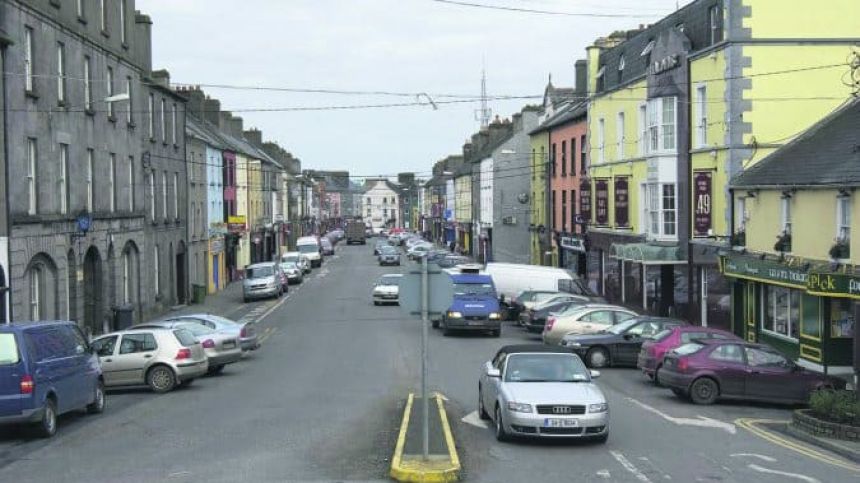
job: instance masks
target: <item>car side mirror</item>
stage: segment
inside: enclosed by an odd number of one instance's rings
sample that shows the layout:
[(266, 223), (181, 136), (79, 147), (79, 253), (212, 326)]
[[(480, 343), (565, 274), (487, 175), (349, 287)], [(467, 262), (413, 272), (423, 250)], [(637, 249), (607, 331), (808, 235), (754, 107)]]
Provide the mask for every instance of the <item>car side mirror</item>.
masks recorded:
[(501, 376), (500, 370), (496, 368), (491, 368), (487, 370), (487, 376), (493, 378), (500, 378)]
[(590, 375), (592, 379), (594, 379), (599, 378), (601, 374), (600, 371), (596, 370), (590, 370)]

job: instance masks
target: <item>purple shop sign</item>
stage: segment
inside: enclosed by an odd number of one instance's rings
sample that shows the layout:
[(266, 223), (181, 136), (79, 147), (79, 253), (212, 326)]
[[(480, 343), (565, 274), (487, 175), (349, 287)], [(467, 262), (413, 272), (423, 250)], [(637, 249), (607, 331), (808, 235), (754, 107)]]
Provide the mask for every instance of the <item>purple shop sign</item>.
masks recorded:
[(709, 236), (709, 233), (712, 228), (712, 173), (708, 171), (699, 171), (694, 173), (694, 236)]
[(591, 220), (591, 183), (586, 179), (580, 183), (580, 214), (585, 223), (589, 223)]
[(616, 227), (629, 227), (629, 185), (628, 178), (624, 177), (619, 177), (615, 179), (614, 193), (615, 197), (615, 223)]
[(595, 221), (598, 226), (604, 226), (608, 225), (608, 180), (604, 179), (600, 179), (595, 181), (595, 208), (596, 210)]

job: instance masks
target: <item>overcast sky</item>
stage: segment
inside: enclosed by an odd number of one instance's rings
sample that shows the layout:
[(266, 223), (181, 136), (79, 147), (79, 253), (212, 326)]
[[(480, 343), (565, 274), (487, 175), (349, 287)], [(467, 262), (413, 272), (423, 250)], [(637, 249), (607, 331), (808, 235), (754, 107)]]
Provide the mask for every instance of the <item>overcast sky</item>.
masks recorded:
[[(477, 3), (562, 12), (631, 16), (610, 18), (549, 15), (470, 8), (428, 0), (137, 0), (137, 8), (153, 18), (153, 68), (168, 68), (175, 83), (414, 93), (428, 92), (436, 101), (449, 100), (437, 94), (479, 96), (482, 64), (486, 66), (488, 95), (541, 95), (551, 72), (554, 85), (572, 88), (574, 60), (585, 57), (585, 47), (598, 37), (659, 19), (687, 0), (470, 0)], [(301, 159), (304, 168), (347, 169), (352, 175), (392, 175), (401, 171), (413, 171), (424, 177), (437, 159), (460, 152), (462, 144), (480, 126), (474, 117), (478, 102), (438, 105), (438, 111), (427, 106), (315, 111), (241, 112), (246, 127), (261, 128), (265, 139), (275, 141)], [(298, 93), (205, 87), (208, 95), (220, 99), (225, 110), (273, 109), (318, 106), (342, 106), (416, 102), (414, 97)], [(490, 101), (493, 113), (507, 118), (526, 103), (540, 103), (536, 100)]]

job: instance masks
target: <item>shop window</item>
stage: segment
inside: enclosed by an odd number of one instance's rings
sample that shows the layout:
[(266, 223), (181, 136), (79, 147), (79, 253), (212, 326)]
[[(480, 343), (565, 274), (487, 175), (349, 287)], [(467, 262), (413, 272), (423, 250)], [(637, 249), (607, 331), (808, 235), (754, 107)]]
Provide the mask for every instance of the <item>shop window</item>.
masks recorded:
[(853, 338), (855, 321), (854, 320), (854, 304), (852, 301), (843, 299), (833, 299), (831, 303), (831, 312), (830, 317), (831, 329), (830, 334), (831, 338)]
[(798, 335), (800, 316), (800, 300), (803, 292), (778, 286), (766, 285), (763, 290), (764, 296), (762, 328), (764, 331), (785, 337), (796, 339)]

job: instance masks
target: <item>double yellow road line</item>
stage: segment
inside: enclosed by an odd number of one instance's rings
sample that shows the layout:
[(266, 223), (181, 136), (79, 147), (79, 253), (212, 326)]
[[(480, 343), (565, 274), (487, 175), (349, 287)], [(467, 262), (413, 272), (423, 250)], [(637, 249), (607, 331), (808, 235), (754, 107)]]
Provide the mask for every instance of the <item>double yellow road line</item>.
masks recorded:
[(785, 423), (788, 421), (782, 421), (765, 419), (743, 418), (735, 420), (735, 424), (743, 428), (757, 436), (777, 445), (804, 455), (823, 463), (835, 466), (855, 472), (860, 472), (860, 466), (843, 459), (818, 450), (762, 428), (758, 425), (770, 423)]

